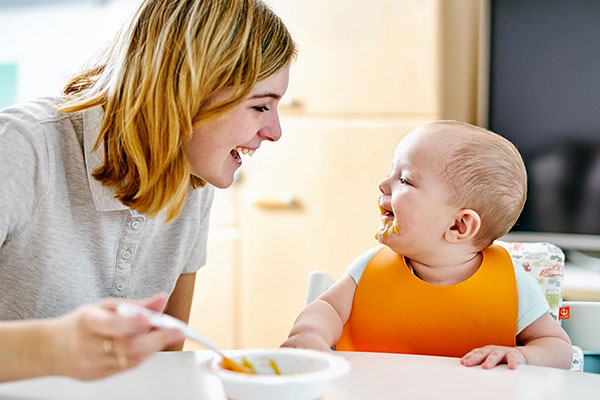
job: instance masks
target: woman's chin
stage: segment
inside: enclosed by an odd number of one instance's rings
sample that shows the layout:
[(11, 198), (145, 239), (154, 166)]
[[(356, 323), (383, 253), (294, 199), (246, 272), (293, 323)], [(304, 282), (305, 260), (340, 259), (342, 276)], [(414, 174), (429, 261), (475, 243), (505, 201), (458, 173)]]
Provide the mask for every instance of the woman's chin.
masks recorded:
[(196, 176), (211, 185), (217, 188), (221, 189), (225, 189), (229, 187), (233, 184), (234, 180), (234, 178), (233, 174), (229, 176), (217, 177), (210, 177), (208, 178)]
[(233, 179), (229, 179), (231, 180), (221, 180), (213, 183), (209, 181), (207, 182), (214, 186), (221, 189), (225, 189), (229, 187), (233, 184)]

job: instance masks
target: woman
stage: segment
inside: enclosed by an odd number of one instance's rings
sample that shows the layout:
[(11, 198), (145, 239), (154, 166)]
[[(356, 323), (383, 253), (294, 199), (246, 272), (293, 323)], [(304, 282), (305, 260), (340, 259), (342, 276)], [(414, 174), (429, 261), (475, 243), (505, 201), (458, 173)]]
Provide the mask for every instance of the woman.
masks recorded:
[(84, 379), (99, 378), (137, 365), (154, 352), (164, 348), (181, 349), (183, 336), (177, 331), (150, 328), (146, 318), (118, 316), (114, 310), (120, 299), (147, 298), (137, 303), (154, 310), (162, 310), (169, 299), (165, 312), (183, 320), (188, 319), (196, 270), (205, 263), (209, 211), (213, 197), (212, 185), (223, 189), (231, 185), (235, 171), (242, 164), (240, 153), (253, 153), (264, 140), (277, 141), (281, 134), (276, 105), (287, 89), (290, 60), (295, 56), (295, 45), (282, 21), (259, 0), (144, 0), (128, 27), (124, 27), (97, 65), (80, 73), (68, 83), (61, 98), (47, 98), (5, 109), (0, 114), (0, 320), (0, 363), (0, 381), (54, 374)]

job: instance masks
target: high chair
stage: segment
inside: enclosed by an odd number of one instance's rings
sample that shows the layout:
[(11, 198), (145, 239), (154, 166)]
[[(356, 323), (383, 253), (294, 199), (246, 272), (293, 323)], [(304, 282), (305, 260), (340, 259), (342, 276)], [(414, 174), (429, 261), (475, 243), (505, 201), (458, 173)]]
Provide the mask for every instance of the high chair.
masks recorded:
[[(561, 249), (554, 245), (547, 243), (523, 243), (496, 241), (495, 243), (504, 247), (509, 253), (515, 265), (520, 265), (526, 271), (533, 276), (541, 287), (550, 308), (549, 312), (563, 327), (571, 339), (573, 346), (573, 360), (570, 370), (577, 371), (584, 371), (584, 359), (591, 361), (589, 372), (598, 372), (597, 358), (600, 353), (600, 302), (562, 302), (562, 289), (564, 277), (564, 254)], [(336, 281), (324, 271), (310, 271), (305, 301), (305, 306), (317, 298)]]

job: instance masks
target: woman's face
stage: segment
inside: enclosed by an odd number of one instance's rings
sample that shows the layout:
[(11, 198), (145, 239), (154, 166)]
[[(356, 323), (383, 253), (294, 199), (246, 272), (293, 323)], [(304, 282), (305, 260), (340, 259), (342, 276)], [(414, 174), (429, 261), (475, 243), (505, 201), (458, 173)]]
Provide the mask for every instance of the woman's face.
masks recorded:
[(287, 89), (289, 78), (289, 67), (286, 67), (265, 79), (256, 83), (248, 97), (237, 107), (213, 122), (199, 126), (193, 129), (192, 138), (184, 147), (190, 166), (192, 174), (219, 188), (226, 188), (232, 184), (235, 172), (242, 164), (242, 154), (252, 155), (264, 140), (277, 141), (281, 135), (281, 130), (277, 108), (279, 101)]

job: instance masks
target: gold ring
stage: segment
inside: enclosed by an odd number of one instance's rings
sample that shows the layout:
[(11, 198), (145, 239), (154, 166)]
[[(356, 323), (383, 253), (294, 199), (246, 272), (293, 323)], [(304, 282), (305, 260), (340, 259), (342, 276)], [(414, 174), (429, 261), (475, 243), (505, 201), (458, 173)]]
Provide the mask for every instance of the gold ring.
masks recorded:
[(113, 344), (112, 340), (106, 339), (104, 339), (103, 342), (103, 352), (107, 355), (111, 355), (113, 351)]

